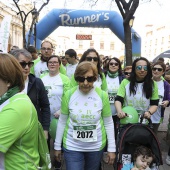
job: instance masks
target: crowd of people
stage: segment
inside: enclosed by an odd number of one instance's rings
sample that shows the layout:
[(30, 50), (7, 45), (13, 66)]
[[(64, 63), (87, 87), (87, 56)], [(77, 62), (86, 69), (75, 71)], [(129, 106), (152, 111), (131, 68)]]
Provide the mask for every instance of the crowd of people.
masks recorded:
[[(31, 170), (35, 169), (35, 163), (38, 167), (39, 158), (38, 153), (38, 133), (37, 122), (39, 121), (42, 125), (48, 145), (49, 150), (52, 150), (51, 141), (54, 146), (54, 159), (52, 162), (56, 170), (61, 168), (62, 151), (63, 152), (67, 170), (100, 170), (103, 153), (107, 151), (107, 157), (106, 162), (112, 166), (116, 160), (116, 153), (117, 123), (119, 119), (124, 119), (127, 115), (123, 110), (124, 107), (131, 106), (135, 109), (140, 117), (144, 117), (146, 123), (147, 119), (151, 119), (153, 124), (153, 132), (157, 135), (158, 129), (160, 124), (163, 120), (165, 109), (170, 103), (170, 76), (169, 66), (165, 65), (161, 59), (155, 63), (150, 63), (145, 57), (140, 57), (134, 60), (131, 66), (127, 66), (122, 69), (122, 64), (119, 58), (106, 56), (103, 59), (94, 48), (87, 49), (79, 59), (75, 50), (71, 49), (66, 50), (64, 56), (58, 56), (54, 54), (52, 42), (44, 41), (41, 45), (41, 53), (37, 54), (35, 47), (31, 46), (26, 49), (20, 49), (16, 46), (10, 50), (9, 54), (0, 52), (0, 122), (1, 126), (0, 131), (0, 169), (27, 169)], [(140, 146), (136, 151), (134, 157), (135, 162), (130, 165), (130, 169), (125, 165), (121, 170), (143, 170), (150, 166), (154, 158), (152, 151), (148, 148), (144, 146)], [(51, 139), (49, 131), (50, 124), (53, 119), (58, 119), (55, 141)], [(165, 162), (170, 166), (170, 148)], [(34, 160), (34, 165), (30, 160)]]

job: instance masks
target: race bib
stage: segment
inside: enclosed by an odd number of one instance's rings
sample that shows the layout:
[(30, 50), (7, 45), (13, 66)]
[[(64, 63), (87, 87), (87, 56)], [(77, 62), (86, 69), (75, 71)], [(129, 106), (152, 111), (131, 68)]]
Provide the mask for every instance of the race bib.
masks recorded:
[(97, 141), (97, 134), (96, 125), (91, 125), (87, 126), (74, 126), (73, 133), (73, 138), (80, 141), (85, 142), (93, 142)]
[(116, 93), (108, 93), (109, 98), (109, 102), (112, 103), (114, 103), (116, 95)]

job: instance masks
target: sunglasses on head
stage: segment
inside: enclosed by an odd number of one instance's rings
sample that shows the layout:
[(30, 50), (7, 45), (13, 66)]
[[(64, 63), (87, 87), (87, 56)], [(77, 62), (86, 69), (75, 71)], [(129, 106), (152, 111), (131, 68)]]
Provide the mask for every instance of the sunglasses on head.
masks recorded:
[(89, 82), (94, 82), (96, 79), (96, 77), (92, 76), (86, 78), (84, 77), (79, 76), (74, 79), (79, 82), (84, 82), (86, 80)]
[(132, 73), (130, 72), (124, 72), (125, 75), (130, 75)]
[(109, 65), (114, 66), (118, 66), (120, 64), (116, 63), (111, 63), (110, 61)]
[(160, 68), (153, 67), (152, 70), (154, 71), (158, 70), (159, 72), (164, 71), (162, 70), (164, 69)]
[(145, 71), (149, 70), (147, 69), (149, 68), (145, 65), (146, 66), (139, 65), (137, 67), (136, 65), (136, 70), (141, 71), (143, 69)]
[(92, 61), (93, 58), (93, 61), (98, 61), (98, 58), (96, 57), (89, 57), (91, 56), (87, 57), (86, 58), (87, 61)]
[(20, 65), (23, 67), (21, 68), (25, 68), (28, 64), (29, 69), (30, 68), (34, 65), (34, 62), (27, 62), (29, 63), (24, 62), (20, 62)]

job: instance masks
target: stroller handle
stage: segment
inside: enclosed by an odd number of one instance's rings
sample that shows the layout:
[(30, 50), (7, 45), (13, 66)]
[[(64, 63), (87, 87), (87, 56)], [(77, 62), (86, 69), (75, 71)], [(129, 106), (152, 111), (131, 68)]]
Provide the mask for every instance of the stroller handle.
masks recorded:
[[(153, 125), (151, 119), (149, 119), (151, 118), (147, 119), (149, 123), (148, 124), (150, 128), (153, 128)], [(144, 118), (144, 114), (142, 114), (140, 118), (140, 124), (142, 124)], [(146, 118), (145, 117), (145, 119), (146, 119)]]

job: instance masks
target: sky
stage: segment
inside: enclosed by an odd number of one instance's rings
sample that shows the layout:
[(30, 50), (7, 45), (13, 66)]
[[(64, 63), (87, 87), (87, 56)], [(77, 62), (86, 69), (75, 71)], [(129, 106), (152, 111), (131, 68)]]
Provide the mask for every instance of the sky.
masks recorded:
[[(168, 19), (170, 21), (169, 9), (170, 5), (170, 0), (151, 0), (150, 2), (146, 3), (141, 3), (144, 1), (140, 0), (140, 4), (137, 9), (134, 15), (135, 17), (133, 28), (137, 31), (139, 35), (143, 36), (145, 27), (145, 25), (150, 24), (159, 24), (162, 22), (167, 22)], [(59, 8), (78, 9), (90, 9), (90, 3), (83, 4), (84, 1), (88, 1), (90, 0), (66, 0), (66, 2), (65, 4), (65, 0), (58, 0), (60, 1), (54, 0), (50, 0), (48, 5), (42, 10), (41, 17), (43, 17), (43, 15), (54, 8)], [(105, 10), (112, 10), (117, 11), (120, 13), (118, 8), (115, 2), (112, 3), (112, 7), (110, 3), (112, 1), (108, 0), (98, 0), (97, 5), (92, 8), (92, 9)], [(44, 1), (42, 0), (36, 0), (39, 1)], [(91, 3), (92, 1), (92, 0), (90, 1)], [(31, 0), (33, 1), (35, 0)], [(45, 1), (47, 0), (43, 0)]]

